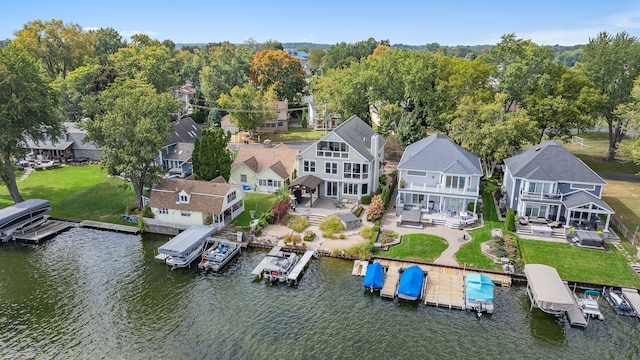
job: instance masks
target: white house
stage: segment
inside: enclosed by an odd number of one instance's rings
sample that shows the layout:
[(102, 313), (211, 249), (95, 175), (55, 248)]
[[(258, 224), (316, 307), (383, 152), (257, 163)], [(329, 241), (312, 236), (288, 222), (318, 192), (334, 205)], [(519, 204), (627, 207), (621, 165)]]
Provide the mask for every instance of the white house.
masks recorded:
[(296, 171), (298, 150), (290, 148), (283, 144), (279, 144), (273, 147), (250, 147), (246, 146), (240, 147), (232, 165), (229, 182), (235, 184), (240, 184), (247, 187), (252, 190), (262, 192), (274, 192), (286, 184), (287, 180), (292, 181)]
[(298, 157), (298, 172), (301, 179), (296, 179), (296, 183), (303, 182), (305, 176), (312, 180), (311, 184), (316, 184), (315, 178), (321, 180), (315, 191), (319, 196), (339, 199), (343, 198), (360, 200), (363, 195), (368, 195), (376, 190), (384, 158), (384, 151), (385, 139), (374, 131), (371, 127), (358, 117), (354, 115), (305, 150), (301, 151)]

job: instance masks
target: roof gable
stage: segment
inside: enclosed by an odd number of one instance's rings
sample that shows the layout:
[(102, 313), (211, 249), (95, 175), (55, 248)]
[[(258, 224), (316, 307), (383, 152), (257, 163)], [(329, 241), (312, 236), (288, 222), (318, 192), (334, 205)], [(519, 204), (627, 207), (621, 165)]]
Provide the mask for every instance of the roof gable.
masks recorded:
[(482, 169), (479, 158), (452, 141), (445, 135), (437, 133), (431, 135), (408, 146), (403, 154), (397, 169), (406, 170), (414, 170), (433, 171), (452, 174), (482, 175)]
[(169, 139), (165, 146), (180, 142), (187, 143), (194, 143), (196, 138), (200, 138), (202, 134), (202, 130), (197, 125), (193, 119), (188, 117), (171, 122), (173, 129), (170, 134)]
[[(225, 200), (225, 196), (232, 191), (242, 191), (238, 185), (235, 185), (213, 181), (202, 181), (173, 178), (165, 178), (163, 182), (153, 187), (149, 197), (149, 206), (155, 208), (161, 208), (219, 214), (223, 211), (223, 207)], [(189, 198), (189, 203), (178, 203), (178, 194), (188, 194)]]
[(555, 140), (550, 140), (524, 150), (505, 160), (505, 164), (513, 176), (533, 180), (557, 182), (600, 184), (602, 185), (606, 184), (604, 180), (578, 158), (567, 150)]
[(260, 173), (266, 169), (270, 168), (285, 180), (292, 174), (296, 164), (296, 157), (299, 153), (297, 149), (292, 149), (283, 144), (279, 144), (272, 148), (265, 148), (245, 146), (240, 147), (232, 165), (232, 169), (242, 164), (249, 168), (255, 173)]

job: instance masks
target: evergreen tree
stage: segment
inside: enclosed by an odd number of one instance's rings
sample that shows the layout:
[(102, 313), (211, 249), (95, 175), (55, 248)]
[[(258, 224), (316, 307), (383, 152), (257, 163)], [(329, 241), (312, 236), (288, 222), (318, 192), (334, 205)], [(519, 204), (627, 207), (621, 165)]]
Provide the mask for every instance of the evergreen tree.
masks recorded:
[(417, 119), (409, 113), (404, 113), (401, 118), (396, 129), (396, 134), (397, 138), (401, 141), (403, 145), (408, 145), (420, 140), (427, 136), (426, 129), (418, 123)]
[(207, 119), (207, 126), (210, 128), (221, 128), (221, 115), (219, 111), (215, 109), (211, 109), (209, 112)]
[(194, 143), (194, 150), (192, 158), (194, 172), (199, 180), (209, 181), (221, 175), (227, 180), (229, 179), (232, 161), (230, 152), (227, 146), (231, 136), (230, 133), (225, 133), (223, 129), (204, 129), (201, 139), (196, 139)]

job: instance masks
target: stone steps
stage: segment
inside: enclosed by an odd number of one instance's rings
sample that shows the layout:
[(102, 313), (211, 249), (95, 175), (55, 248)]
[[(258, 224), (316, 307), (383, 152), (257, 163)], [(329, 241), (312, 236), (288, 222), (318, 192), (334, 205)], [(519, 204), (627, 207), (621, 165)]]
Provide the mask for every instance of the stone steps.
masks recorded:
[(306, 217), (309, 222), (311, 226), (317, 226), (328, 217), (325, 215), (314, 214), (310, 214), (306, 216)]
[(636, 274), (640, 275), (640, 263), (633, 262), (629, 262), (629, 264), (636, 273)]

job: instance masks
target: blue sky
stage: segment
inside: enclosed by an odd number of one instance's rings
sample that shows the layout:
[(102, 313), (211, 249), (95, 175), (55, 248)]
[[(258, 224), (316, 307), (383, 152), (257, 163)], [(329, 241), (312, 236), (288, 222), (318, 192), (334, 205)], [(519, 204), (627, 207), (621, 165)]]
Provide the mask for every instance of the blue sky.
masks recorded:
[(283, 42), (307, 42), (333, 44), (343, 41), (354, 42), (372, 37), (378, 40), (387, 39), (392, 43), (419, 45), (435, 42), (446, 45), (496, 44), (502, 34), (514, 32), (520, 38), (530, 39), (539, 44), (552, 45), (568, 45), (583, 44), (603, 30), (614, 34), (624, 31), (640, 38), (640, 0), (584, 0), (580, 1), (546, 0), (455, 0), (431, 1), (427, 0), (389, 1), (371, 0), (367, 1), (331, 0), (313, 2), (303, 1), (252, 1), (236, 0), (214, 1), (117, 0), (113, 1), (70, 0), (54, 1), (17, 0), (4, 3), (0, 15), (0, 39), (13, 38), (13, 32), (29, 21), (59, 19), (89, 28), (112, 27), (126, 37), (140, 31), (160, 40), (170, 39), (177, 43), (200, 43), (226, 41), (238, 44), (251, 37), (259, 42), (271, 39)]

